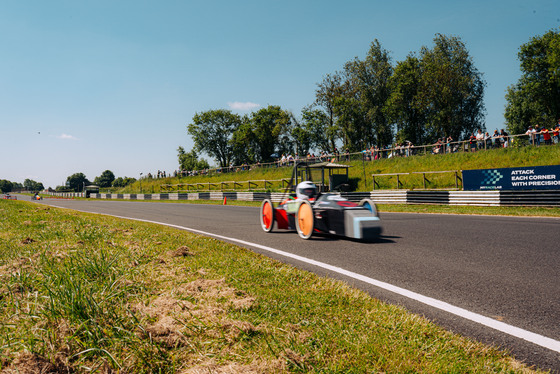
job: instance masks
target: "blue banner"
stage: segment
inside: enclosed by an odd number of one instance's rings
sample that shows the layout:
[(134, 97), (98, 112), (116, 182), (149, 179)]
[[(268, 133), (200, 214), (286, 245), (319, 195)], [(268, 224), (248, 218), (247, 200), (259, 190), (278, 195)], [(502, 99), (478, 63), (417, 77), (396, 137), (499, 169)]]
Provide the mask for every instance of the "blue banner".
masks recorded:
[(477, 190), (560, 190), (560, 164), (553, 166), (540, 166), (530, 167), (489, 169), (467, 170), (462, 170), (463, 178), (463, 189), (472, 191)]

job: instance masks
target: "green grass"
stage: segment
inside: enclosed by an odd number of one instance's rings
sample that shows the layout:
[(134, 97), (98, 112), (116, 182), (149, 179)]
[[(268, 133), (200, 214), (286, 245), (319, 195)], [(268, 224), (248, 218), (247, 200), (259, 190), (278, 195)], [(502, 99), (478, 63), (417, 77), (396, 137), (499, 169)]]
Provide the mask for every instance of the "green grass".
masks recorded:
[[(494, 149), (472, 153), (459, 153), (440, 155), (419, 155), (406, 158), (402, 157), (363, 162), (359, 161), (341, 162), (351, 166), (349, 172), (352, 187), (359, 191), (372, 191), (372, 174), (400, 173), (406, 173), (426, 171), (443, 171), (494, 168), (516, 167), (550, 165), (558, 165), (560, 161), (560, 145), (535, 147), (531, 146), (516, 148)], [(197, 183), (217, 183), (221, 181), (278, 180), (291, 177), (292, 168), (288, 167), (278, 168), (259, 169), (207, 176), (194, 176), (182, 178), (144, 179), (135, 183), (120, 191), (124, 193), (160, 193), (162, 184)], [(455, 188), (454, 174), (435, 174), (426, 176), (430, 181), (425, 188)], [(422, 189), (423, 185), (421, 175), (400, 176), (404, 189)], [(396, 177), (376, 177), (380, 189), (396, 189)]]
[(166, 227), (34, 205), (27, 202), (0, 200), (0, 331), (0, 370), (67, 372), (177, 373), (214, 372), (405, 373), (453, 373), (530, 372), (524, 366), (501, 351), (453, 334), (397, 306), (387, 305), (342, 282), (320, 277), (231, 244)]

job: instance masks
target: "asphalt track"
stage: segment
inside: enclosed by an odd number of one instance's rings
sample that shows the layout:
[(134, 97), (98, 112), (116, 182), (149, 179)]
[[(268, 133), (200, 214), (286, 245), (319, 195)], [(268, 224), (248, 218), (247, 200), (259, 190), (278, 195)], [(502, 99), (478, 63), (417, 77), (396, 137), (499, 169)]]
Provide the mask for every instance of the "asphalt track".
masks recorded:
[[(520, 360), (540, 368), (560, 372), (560, 227), (560, 219), (547, 218), (381, 213), (384, 231), (382, 237), (373, 244), (327, 236), (318, 236), (306, 241), (299, 238), (296, 233), (276, 231), (268, 234), (261, 230), (258, 221), (258, 208), (249, 207), (171, 203), (64, 200), (44, 200), (40, 203), (73, 209), (170, 224), (245, 241), (245, 245), (255, 251), (319, 274), (341, 279), (368, 292), (374, 297), (403, 306), (414, 313), (421, 314), (449, 330), (507, 350)], [(390, 284), (485, 317), (493, 321), (534, 333), (551, 342), (552, 348), (536, 344), (462, 317), (361, 280), (351, 274), (356, 274)], [(268, 251), (268, 247), (350, 271), (349, 276), (317, 265), (310, 261), (303, 261)]]

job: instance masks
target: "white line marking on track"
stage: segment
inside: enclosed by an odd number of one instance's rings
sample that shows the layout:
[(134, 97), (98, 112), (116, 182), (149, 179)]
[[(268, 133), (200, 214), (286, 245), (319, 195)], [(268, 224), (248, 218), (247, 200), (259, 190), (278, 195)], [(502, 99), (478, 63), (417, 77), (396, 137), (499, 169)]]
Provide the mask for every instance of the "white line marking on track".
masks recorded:
[[(99, 213), (99, 214), (138, 221), (157, 224), (184, 230), (202, 235), (237, 243), (246, 246), (257, 248), (289, 258), (319, 267), (369, 284), (430, 306), (444, 311), (504, 333), (527, 341), (556, 352), (560, 352), (560, 341), (507, 324), (484, 316), (433, 298), (425, 296), (409, 290), (346, 270), (338, 267), (270, 247), (238, 239), (177, 225), (166, 223), (142, 219)], [(58, 208), (69, 209), (64, 207)], [(91, 212), (82, 211), (88, 213), (93, 213)]]

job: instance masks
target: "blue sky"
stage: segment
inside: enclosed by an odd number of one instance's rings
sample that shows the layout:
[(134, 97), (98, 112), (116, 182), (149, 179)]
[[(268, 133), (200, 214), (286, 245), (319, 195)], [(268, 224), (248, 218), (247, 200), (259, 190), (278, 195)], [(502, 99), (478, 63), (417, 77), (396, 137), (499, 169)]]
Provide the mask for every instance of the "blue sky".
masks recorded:
[(87, 1), (1, 0), (0, 6), (0, 178), (22, 183), (26, 177), (53, 187), (64, 184), (69, 175), (82, 171), (91, 181), (108, 168), (118, 176), (139, 177), (140, 173), (175, 170), (177, 166), (177, 147), (193, 148), (185, 128), (196, 112), (224, 108), (243, 114), (268, 105), (277, 105), (298, 115), (303, 107), (313, 102), (317, 83), (326, 75), (342, 69), (344, 63), (356, 57), (363, 58), (373, 40), (377, 38), (396, 63), (423, 46), (431, 47), (435, 33), (458, 36), (462, 39), (487, 83), (485, 95), (487, 130), (503, 127), (504, 96), (506, 88), (517, 81), (520, 75), (517, 53), (521, 45), (551, 29), (560, 27), (560, 4), (559, 0), (415, 1), (314, 1), (310, 0), (256, 1), (183, 1), (105, 0)]

